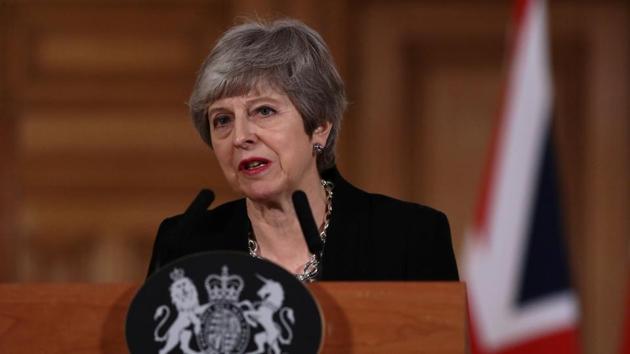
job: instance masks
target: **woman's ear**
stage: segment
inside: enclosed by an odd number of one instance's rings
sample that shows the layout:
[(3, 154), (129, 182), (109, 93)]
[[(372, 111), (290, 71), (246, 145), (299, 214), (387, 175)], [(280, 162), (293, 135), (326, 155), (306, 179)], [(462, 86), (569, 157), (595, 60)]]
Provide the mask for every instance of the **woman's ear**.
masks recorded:
[(312, 136), (312, 140), (314, 143), (318, 143), (324, 146), (326, 146), (327, 141), (329, 135), (331, 131), (332, 125), (329, 121), (325, 121), (314, 130)]

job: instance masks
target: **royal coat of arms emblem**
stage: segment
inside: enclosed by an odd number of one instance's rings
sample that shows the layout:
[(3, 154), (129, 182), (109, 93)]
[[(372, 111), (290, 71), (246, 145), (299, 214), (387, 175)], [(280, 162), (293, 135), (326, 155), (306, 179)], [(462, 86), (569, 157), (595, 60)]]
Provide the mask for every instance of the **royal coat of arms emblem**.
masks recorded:
[(214, 251), (189, 256), (164, 267), (150, 277), (140, 289), (131, 303), (127, 317), (126, 334), (127, 343), (132, 354), (290, 354), (316, 354), (321, 347), (323, 325), (318, 306), (308, 289), (291, 274), (271, 262), (252, 258), (243, 253)]
[[(177, 314), (168, 329), (164, 329), (165, 323), (169, 320), (171, 313), (169, 306), (161, 305), (155, 310), (154, 319), (159, 321), (154, 332), (154, 340), (164, 343), (158, 354), (167, 354), (178, 346), (184, 354), (201, 354), (244, 353), (250, 340), (252, 328), (261, 328), (253, 337), (257, 348), (250, 354), (270, 352), (276, 354), (281, 354), (281, 345), (291, 344), (293, 334), (291, 326), (295, 323), (294, 313), (292, 309), (283, 305), (284, 299), (284, 290), (279, 282), (256, 275), (262, 284), (257, 293), (259, 299), (252, 301), (239, 299), (245, 284), (241, 276), (230, 275), (228, 267), (224, 265), (221, 274), (212, 274), (206, 277), (204, 285), (209, 299), (208, 303), (200, 304), (197, 290), (192, 280), (185, 276), (184, 271), (180, 268), (175, 268), (171, 273), (172, 284), (169, 289), (172, 303), (177, 310)], [(190, 345), (193, 334), (202, 352), (192, 349)], [(279, 313), (280, 324), (273, 320), (275, 313)]]

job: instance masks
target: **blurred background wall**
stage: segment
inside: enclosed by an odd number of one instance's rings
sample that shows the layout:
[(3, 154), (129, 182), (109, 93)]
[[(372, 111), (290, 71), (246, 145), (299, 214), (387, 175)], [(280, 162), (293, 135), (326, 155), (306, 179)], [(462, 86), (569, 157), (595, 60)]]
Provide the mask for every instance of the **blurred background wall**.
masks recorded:
[[(501, 101), (501, 88), (507, 63), (506, 42), (510, 32), (511, 1), (395, 1), (317, 0), (222, 1), (7, 0), (0, 2), (0, 281), (142, 281), (157, 226), (163, 217), (182, 212), (200, 188), (209, 186), (219, 195), (216, 204), (237, 197), (225, 183), (210, 150), (200, 141), (187, 116), (186, 102), (198, 67), (218, 36), (242, 16), (256, 18), (296, 17), (318, 30), (328, 43), (346, 82), (351, 103), (344, 122), (338, 153), (340, 169), (349, 180), (366, 189), (434, 206), (448, 213), (458, 256), (473, 211), (493, 123)], [(628, 275), (630, 225), (630, 6), (627, 1), (580, 1), (550, 0), (550, 21), (555, 89), (555, 134), (559, 154), (568, 245), (574, 281), (582, 299), (584, 353), (613, 353), (619, 341), (623, 293)]]

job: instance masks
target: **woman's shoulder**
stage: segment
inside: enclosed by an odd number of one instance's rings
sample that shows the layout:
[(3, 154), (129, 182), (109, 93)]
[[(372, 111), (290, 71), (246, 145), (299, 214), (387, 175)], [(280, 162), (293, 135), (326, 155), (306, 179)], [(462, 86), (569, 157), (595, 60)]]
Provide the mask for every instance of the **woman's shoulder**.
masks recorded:
[(428, 217), (445, 217), (445, 214), (441, 211), (430, 206), (414, 202), (399, 199), (385, 195), (376, 193), (368, 193), (366, 192), (374, 207), (381, 208), (399, 213), (410, 213), (418, 215), (422, 215)]
[(450, 229), (446, 215), (433, 207), (362, 190), (341, 179), (337, 179), (336, 189), (338, 193), (333, 203), (333, 223), (335, 234), (330, 237), (329, 258), (329, 266), (335, 269), (334, 265), (341, 264), (351, 270), (328, 273), (329, 279), (412, 280), (458, 280), (458, 273), (451, 241)]
[(446, 237), (450, 238), (450, 229), (448, 219), (445, 213), (430, 206), (413, 202), (407, 201), (376, 193), (367, 193), (367, 197), (369, 208), (368, 212), (363, 215), (369, 215), (368, 219), (371, 226), (376, 230), (381, 230), (388, 233), (393, 240), (397, 236), (406, 239), (411, 238), (415, 239), (415, 242), (425, 242), (434, 240), (437, 237)]
[(353, 185), (341, 177), (337, 172), (334, 179), (335, 187), (334, 191), (338, 194), (337, 202), (343, 205), (342, 207), (377, 215), (385, 216), (389, 220), (399, 220), (418, 221), (418, 218), (423, 219), (442, 219), (446, 220), (446, 215), (441, 211), (426, 205), (414, 202), (399, 199), (379, 193), (371, 193)]

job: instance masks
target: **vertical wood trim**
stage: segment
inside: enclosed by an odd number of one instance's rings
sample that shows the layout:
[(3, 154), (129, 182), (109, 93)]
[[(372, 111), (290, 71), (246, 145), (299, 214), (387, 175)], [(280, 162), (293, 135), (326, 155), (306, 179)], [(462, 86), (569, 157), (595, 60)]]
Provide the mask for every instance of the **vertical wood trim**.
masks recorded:
[[(358, 79), (361, 91), (360, 95), (361, 101), (357, 106), (357, 114), (360, 124), (355, 125), (357, 152), (356, 170), (359, 178), (357, 183), (368, 190), (381, 192), (399, 198), (403, 197), (405, 190), (400, 175), (404, 169), (404, 158), (399, 139), (405, 135), (400, 102), (403, 96), (402, 88), (402, 57), (400, 52), (401, 28), (389, 12), (378, 13), (380, 8), (374, 7), (366, 10), (362, 15), (359, 22), (364, 38), (359, 54), (363, 64), (362, 77)], [(382, 23), (392, 24), (386, 27)]]
[(592, 45), (589, 83), (591, 88), (586, 134), (586, 164), (585, 219), (586, 243), (584, 261), (588, 263), (585, 276), (586, 287), (583, 295), (585, 346), (585, 353), (616, 353), (620, 337), (623, 302), (622, 296), (627, 276), (626, 262), (630, 229), (628, 218), (630, 214), (630, 168), (629, 164), (630, 132), (628, 97), (630, 86), (627, 79), (630, 75), (627, 65), (629, 61), (627, 9), (617, 6), (599, 7), (592, 12), (593, 20), (588, 29), (589, 41)]
[(15, 258), (12, 253), (15, 249), (17, 193), (15, 146), (16, 132), (16, 125), (14, 116), (12, 112), (7, 79), (8, 72), (7, 57), (1, 53), (7, 53), (7, 39), (10, 23), (10, 6), (4, 3), (0, 3), (0, 23), (4, 24), (0, 29), (0, 281), (7, 281), (14, 280), (15, 274)]
[(16, 126), (14, 117), (10, 111), (8, 102), (5, 96), (0, 99), (0, 282), (14, 280), (15, 274), (15, 258), (13, 252), (16, 248), (17, 227), (16, 222), (17, 213), (16, 208), (18, 207), (17, 198), (16, 163), (15, 154), (16, 150), (15, 145), (15, 138)]

